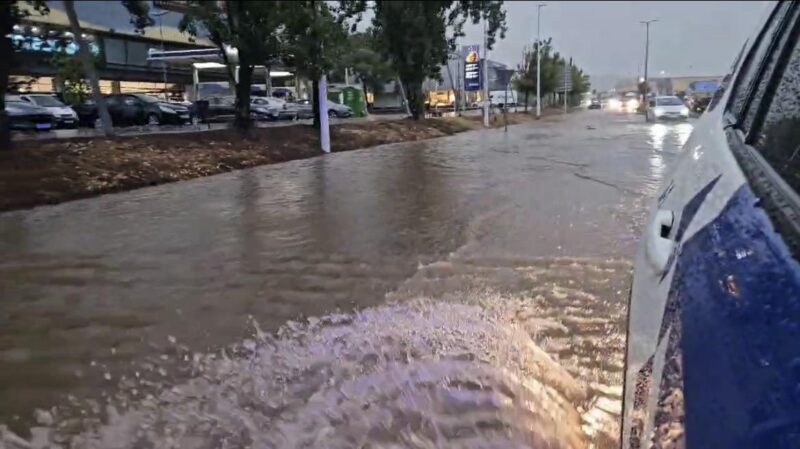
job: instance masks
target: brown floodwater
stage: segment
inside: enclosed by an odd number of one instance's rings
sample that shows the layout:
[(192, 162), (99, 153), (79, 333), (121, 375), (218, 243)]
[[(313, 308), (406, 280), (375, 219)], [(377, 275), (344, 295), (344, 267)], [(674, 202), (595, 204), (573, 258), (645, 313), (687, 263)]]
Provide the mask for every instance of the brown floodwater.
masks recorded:
[(638, 231), (657, 186), (691, 130), (691, 123), (646, 125), (641, 117), (589, 111), (508, 128), (472, 132), (429, 141), (388, 145), (0, 215), (0, 405), (0, 447), (44, 447), (51, 441), (70, 447), (322, 447), (504, 447), (612, 447), (617, 436), (623, 361), (625, 303)]

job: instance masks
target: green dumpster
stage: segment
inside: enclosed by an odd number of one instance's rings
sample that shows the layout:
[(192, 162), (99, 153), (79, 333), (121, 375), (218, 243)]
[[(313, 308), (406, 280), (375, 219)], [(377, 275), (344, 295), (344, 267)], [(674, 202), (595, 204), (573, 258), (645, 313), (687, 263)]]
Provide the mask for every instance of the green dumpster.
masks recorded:
[(355, 117), (362, 117), (366, 115), (364, 109), (364, 104), (363, 91), (359, 88), (349, 86), (342, 89), (342, 104), (343, 104), (351, 108)]

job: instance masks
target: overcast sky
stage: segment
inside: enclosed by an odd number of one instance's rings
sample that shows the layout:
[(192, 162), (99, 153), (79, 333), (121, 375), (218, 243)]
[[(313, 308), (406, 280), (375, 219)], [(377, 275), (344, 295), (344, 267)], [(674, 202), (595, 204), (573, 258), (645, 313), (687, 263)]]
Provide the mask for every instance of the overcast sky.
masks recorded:
[[(680, 1), (668, 2), (628, 1), (575, 2), (548, 1), (541, 14), (541, 34), (543, 38), (552, 36), (555, 49), (569, 57), (591, 75), (599, 77), (610, 75), (638, 76), (644, 64), (645, 28), (639, 21), (649, 19), (660, 20), (650, 26), (650, 74), (657, 75), (662, 71), (667, 75), (722, 75), (730, 66), (742, 45), (754, 30), (771, 2), (765, 1), (734, 1), (702, 2)], [(532, 42), (536, 35), (536, 11), (538, 2), (518, 1), (506, 1), (508, 31), (505, 39), (497, 43), (489, 58), (514, 66), (521, 62), (523, 46)], [(466, 27), (467, 36), (459, 44), (483, 43), (482, 25)]]

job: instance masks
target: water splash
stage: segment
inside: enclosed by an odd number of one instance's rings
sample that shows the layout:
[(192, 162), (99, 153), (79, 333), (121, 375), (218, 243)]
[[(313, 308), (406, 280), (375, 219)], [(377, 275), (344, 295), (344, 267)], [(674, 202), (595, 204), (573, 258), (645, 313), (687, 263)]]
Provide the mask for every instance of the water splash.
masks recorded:
[[(190, 364), (195, 376), (178, 386), (158, 385), (159, 392), (120, 408), (120, 401), (105, 408), (104, 419), (76, 434), (70, 434), (70, 421), (55, 414), (33, 430), (33, 439), (27, 442), (5, 430), (0, 448), (44, 448), (56, 443), (60, 447), (105, 448), (173, 447), (190, 448), (244, 447), (263, 448), (399, 448), (499, 447), (584, 448), (586, 440), (576, 406), (587, 400), (587, 389), (534, 343), (531, 328), (515, 318), (520, 304), (513, 299), (485, 291), (460, 304), (420, 298), (401, 304), (393, 304), (349, 314), (334, 314), (300, 323), (291, 321), (272, 337), (257, 331), (256, 336), (218, 354), (197, 355)], [(126, 393), (134, 395), (132, 383)]]

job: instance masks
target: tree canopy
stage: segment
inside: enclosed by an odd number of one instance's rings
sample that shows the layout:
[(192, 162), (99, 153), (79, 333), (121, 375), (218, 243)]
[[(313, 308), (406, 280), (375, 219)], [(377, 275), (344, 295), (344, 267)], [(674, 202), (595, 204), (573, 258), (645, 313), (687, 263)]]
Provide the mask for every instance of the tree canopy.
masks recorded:
[[(239, 129), (248, 129), (250, 125), (250, 88), (254, 67), (276, 59), (281, 55), (282, 46), (280, 42), (279, 31), (282, 24), (281, 9), (276, 2), (238, 2), (230, 1), (220, 2), (196, 0), (190, 0), (185, 3), (187, 8), (178, 28), (192, 35), (207, 37), (220, 51), (228, 72), (229, 82), (234, 88), (236, 96), (236, 109), (234, 125)], [(229, 46), (237, 50), (238, 63), (230, 62), (227, 50)], [(138, 14), (147, 13), (146, 9), (138, 11)], [(238, 64), (238, 74), (234, 68)], [(132, 13), (137, 12), (129, 8)]]
[(391, 62), (405, 88), (413, 118), (420, 118), (424, 109), (424, 97), (422, 86), (426, 78), (441, 78), (440, 68), (447, 63), (449, 54), (455, 51), (456, 39), (464, 35), (463, 26), (468, 20), (476, 24), (482, 19), (486, 20), (489, 50), (498, 36), (504, 37), (506, 29), (506, 13), (502, 6), (503, 1), (390, 1), (378, 0), (374, 2), (374, 17), (372, 23), (380, 50)]
[[(565, 66), (570, 67), (571, 71), (572, 90), (569, 92), (573, 99), (590, 90), (589, 76), (581, 68), (576, 65), (569, 66), (567, 61), (554, 49), (552, 38), (548, 38), (541, 41), (541, 93), (542, 97), (555, 92), (562, 86), (563, 82), (561, 78)], [(515, 81), (515, 89), (528, 95), (536, 95), (537, 79), (537, 47), (538, 43), (534, 43), (529, 49), (524, 52), (523, 62), (518, 66), (519, 74)]]

